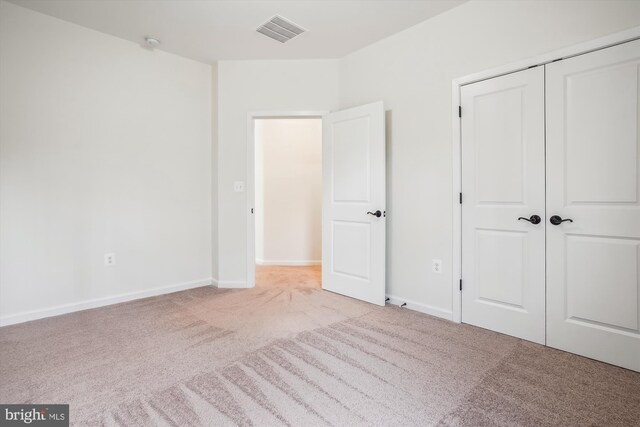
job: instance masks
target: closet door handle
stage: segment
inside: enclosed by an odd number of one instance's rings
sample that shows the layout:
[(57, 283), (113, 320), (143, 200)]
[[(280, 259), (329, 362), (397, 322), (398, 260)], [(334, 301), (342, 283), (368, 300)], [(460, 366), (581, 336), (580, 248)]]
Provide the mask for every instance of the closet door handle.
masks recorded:
[(524, 220), (529, 222), (535, 225), (539, 224), (542, 221), (540, 216), (536, 215), (532, 215), (530, 218), (520, 217), (519, 216), (518, 220)]
[(380, 218), (382, 216), (382, 212), (379, 210), (375, 211), (377, 212), (367, 212), (367, 214), (375, 216), (378, 218)]
[(554, 215), (550, 217), (550, 223), (556, 226), (559, 225), (564, 222), (568, 221), (569, 222), (573, 222), (573, 220), (568, 218), (566, 219), (564, 219), (557, 215)]

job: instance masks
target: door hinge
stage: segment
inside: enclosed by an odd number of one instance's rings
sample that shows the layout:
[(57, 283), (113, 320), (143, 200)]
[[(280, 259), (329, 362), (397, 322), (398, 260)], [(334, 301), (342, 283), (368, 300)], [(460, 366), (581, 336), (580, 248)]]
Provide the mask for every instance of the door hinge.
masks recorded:
[(254, 211), (254, 208), (251, 208), (251, 212), (253, 215)]
[(459, 203), (462, 204), (462, 192), (460, 192), (459, 195)]
[(459, 114), (460, 119), (462, 115), (462, 108), (460, 105), (458, 110)]
[(460, 279), (459, 282), (459, 290), (462, 291), (462, 279)]

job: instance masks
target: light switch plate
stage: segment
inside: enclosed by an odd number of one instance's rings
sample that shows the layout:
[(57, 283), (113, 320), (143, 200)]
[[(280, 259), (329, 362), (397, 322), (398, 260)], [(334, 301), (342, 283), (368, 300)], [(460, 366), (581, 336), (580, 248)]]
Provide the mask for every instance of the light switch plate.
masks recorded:
[(111, 266), (115, 265), (115, 254), (113, 253), (106, 253), (108, 254), (104, 254), (104, 262), (105, 266)]
[(244, 192), (244, 182), (242, 181), (235, 181), (234, 184), (234, 192)]
[(442, 260), (437, 259), (433, 259), (432, 262), (432, 268), (433, 272), (437, 273), (441, 273), (442, 271)]

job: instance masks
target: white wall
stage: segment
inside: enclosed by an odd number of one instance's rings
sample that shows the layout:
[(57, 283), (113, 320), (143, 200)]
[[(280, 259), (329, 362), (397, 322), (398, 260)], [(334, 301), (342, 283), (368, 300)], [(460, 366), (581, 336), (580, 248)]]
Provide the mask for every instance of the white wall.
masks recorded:
[[(452, 148), (451, 83), (452, 79), (590, 40), (640, 24), (640, 1), (496, 1), (484, 0), (466, 3), (441, 15), (361, 50), (342, 59), (340, 79), (342, 108), (378, 100), (384, 100), (387, 111), (387, 195), (387, 293), (416, 303), (428, 312), (448, 316), (452, 309), (452, 206), (454, 196), (452, 189)], [(443, 274), (431, 272), (431, 262), (434, 258), (443, 260)]]
[[(246, 283), (246, 193), (233, 193), (233, 181), (246, 180), (247, 113), (261, 111), (335, 110), (382, 99), (387, 107), (388, 155), (388, 241), (387, 292), (445, 314), (451, 311), (452, 256), (451, 79), (640, 25), (640, 1), (499, 1), (486, 0), (470, 2), (339, 60), (289, 61), (222, 61), (214, 68), (158, 51), (148, 52), (135, 44), (0, 2), (0, 322), (23, 313), (183, 283), (206, 282), (214, 271), (222, 286)], [(431, 258), (444, 259), (444, 273), (432, 274), (429, 267)], [(115, 252), (118, 265), (104, 268), (103, 253)], [(211, 128), (219, 121), (212, 154)], [(218, 159), (212, 176), (211, 155)], [(217, 112), (210, 106), (217, 93)]]
[(261, 264), (274, 265), (306, 265), (319, 264), (321, 259), (322, 197), (322, 119), (301, 119), (259, 119), (255, 121), (256, 183), (256, 261)]
[(247, 279), (247, 206), (246, 193), (233, 192), (233, 181), (246, 181), (248, 112), (328, 111), (337, 109), (339, 97), (339, 66), (337, 60), (298, 60), (292, 61), (219, 61), (218, 66), (218, 118), (219, 122), (218, 145), (218, 199), (219, 207), (218, 237), (219, 286), (243, 286)]
[[(150, 52), (133, 43), (42, 15), (8, 3), (0, 2), (0, 321), (4, 323), (85, 307), (133, 293), (144, 294), (159, 292), (157, 288), (175, 285), (192, 286), (211, 282), (211, 235), (211, 125), (212, 67), (158, 51)], [(108, 252), (116, 253), (116, 266), (104, 267), (103, 255)]]
[(211, 210), (212, 248), (212, 278), (215, 283), (219, 277), (218, 252), (218, 205), (218, 168), (217, 164), (218, 146), (218, 68), (217, 63), (211, 64), (211, 133), (211, 165), (212, 169), (211, 174), (212, 178), (211, 187), (211, 197), (212, 203)]

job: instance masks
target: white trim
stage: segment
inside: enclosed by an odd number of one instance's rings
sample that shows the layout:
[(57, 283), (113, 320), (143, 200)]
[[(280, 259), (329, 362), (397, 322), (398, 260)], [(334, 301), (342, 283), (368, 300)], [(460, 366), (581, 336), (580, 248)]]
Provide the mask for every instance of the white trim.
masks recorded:
[(217, 287), (221, 289), (239, 289), (250, 288), (254, 286), (248, 286), (246, 281), (217, 281)]
[(461, 277), (462, 250), (461, 241), (461, 206), (458, 199), (458, 195), (461, 191), (461, 176), (462, 172), (461, 157), (461, 137), (460, 126), (461, 122), (458, 116), (458, 109), (460, 105), (460, 86), (523, 70), (533, 66), (546, 64), (557, 60), (575, 56), (623, 43), (640, 38), (640, 25), (630, 29), (576, 45), (506, 65), (472, 74), (452, 80), (452, 131), (453, 185), (453, 259), (452, 296), (452, 320), (461, 323), (462, 308), (461, 293), (459, 289), (459, 281)]
[(212, 285), (214, 279), (209, 278), (188, 282), (140, 291), (93, 299), (79, 302), (61, 305), (44, 309), (29, 311), (0, 317), (0, 326), (6, 326), (25, 322), (70, 313), (90, 309), (111, 305), (139, 299), (162, 295), (195, 288)]
[[(255, 206), (255, 119), (263, 118), (321, 118), (329, 112), (327, 111), (275, 111), (271, 112), (249, 112), (247, 116), (246, 165), (245, 178), (246, 213), (247, 217), (246, 222), (246, 281), (243, 286), (218, 286), (221, 287), (237, 287), (250, 288), (255, 286), (255, 267), (256, 263), (255, 254), (255, 218), (252, 212)], [(222, 282), (225, 283), (241, 283), (239, 282)]]
[(464, 85), (480, 81), (523, 70), (533, 66), (541, 65), (552, 62), (556, 60), (563, 59), (584, 54), (616, 45), (640, 38), (640, 25), (633, 28), (596, 39), (565, 48), (560, 49), (544, 54), (498, 67), (464, 76), (453, 80), (453, 83), (458, 86)]
[(273, 111), (251, 112), (248, 113), (249, 118), (256, 118), (263, 119), (272, 118), (276, 119), (297, 118), (321, 118), (329, 113), (329, 111), (323, 110), (312, 110), (308, 111)]
[(461, 121), (459, 117), (460, 95), (460, 86), (456, 85), (454, 80), (452, 90), (453, 104), (452, 102), (453, 127), (453, 138), (452, 151), (453, 173), (453, 187), (454, 192), (452, 213), (453, 211), (452, 256), (452, 280), (454, 284), (452, 295), (452, 320), (457, 323), (461, 323), (461, 309), (462, 301), (461, 292), (459, 289), (459, 282), (462, 276), (461, 269), (461, 265), (462, 261), (461, 256), (462, 251), (461, 242), (461, 206), (459, 196), (462, 190), (461, 175), (462, 171), (461, 142)]
[(257, 265), (268, 266), (314, 266), (323, 264), (321, 260), (268, 260), (256, 259), (255, 261)]
[(404, 299), (399, 297), (387, 294), (385, 298), (388, 298), (387, 303), (400, 306), (407, 304), (403, 307), (405, 308), (423, 313), (451, 321), (453, 320), (453, 312), (425, 304), (409, 300)]

